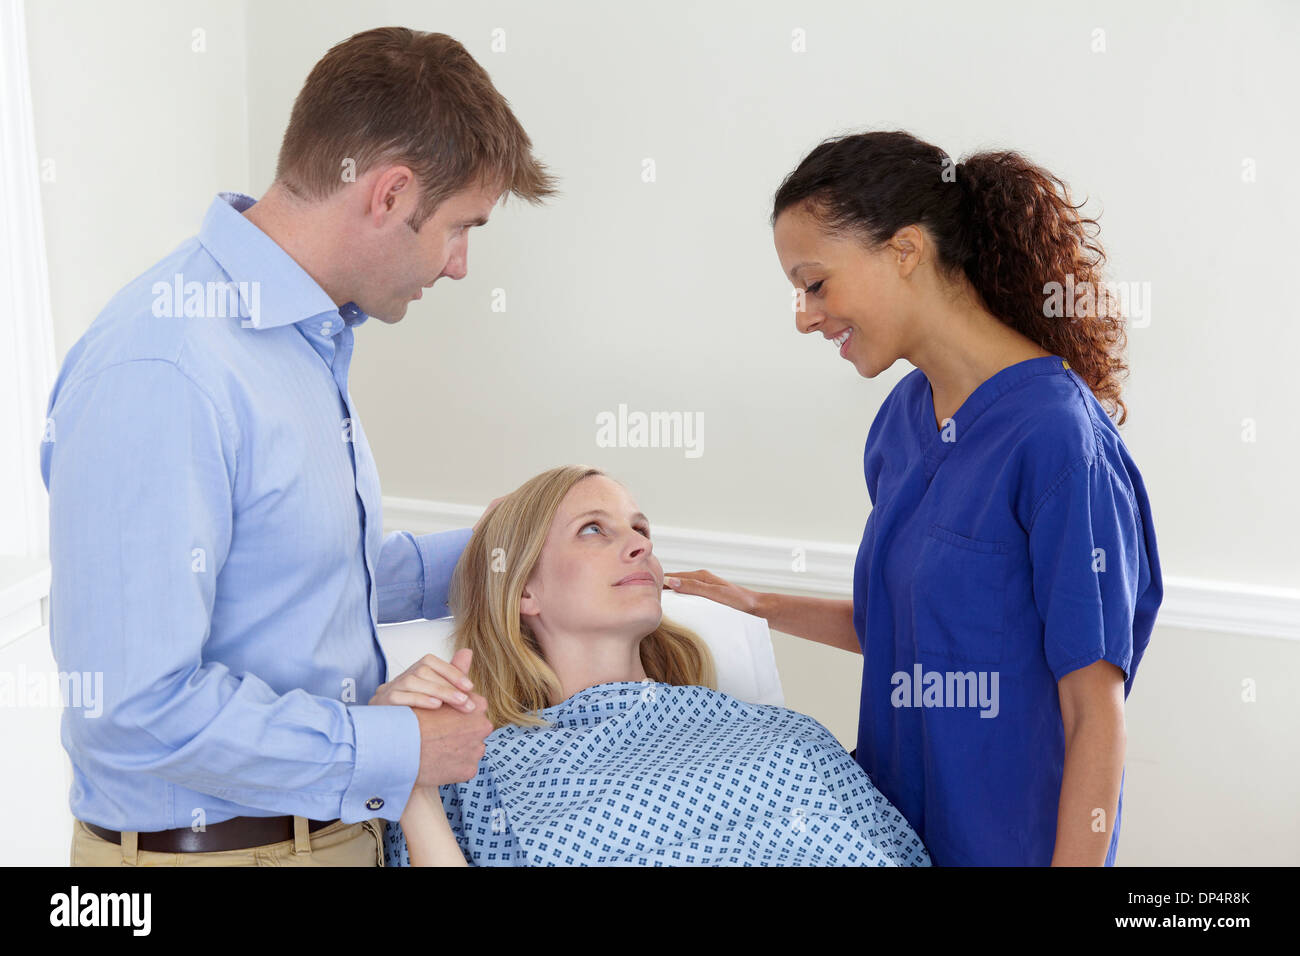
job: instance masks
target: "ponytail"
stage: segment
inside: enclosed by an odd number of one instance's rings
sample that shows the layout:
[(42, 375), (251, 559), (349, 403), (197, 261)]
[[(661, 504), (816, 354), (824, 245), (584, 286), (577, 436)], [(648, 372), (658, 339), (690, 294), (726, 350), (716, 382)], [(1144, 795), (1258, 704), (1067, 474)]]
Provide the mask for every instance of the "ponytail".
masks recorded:
[[(1013, 151), (982, 151), (955, 165), (943, 151), (903, 131), (863, 133), (829, 139), (816, 147), (782, 183), (775, 197), (771, 223), (788, 208), (800, 202), (832, 234), (857, 236), (876, 249), (901, 229), (912, 224), (923, 226), (935, 242), (937, 270), (952, 280), (964, 275), (990, 313), (1046, 350), (1065, 359), (1119, 425), (1128, 413), (1120, 396), (1127, 334), (1120, 304), (1101, 277), (1106, 254), (1096, 240), (1097, 220), (1081, 217), (1062, 180)], [(1062, 290), (1087, 290), (1061, 315), (1048, 303), (1060, 301)]]

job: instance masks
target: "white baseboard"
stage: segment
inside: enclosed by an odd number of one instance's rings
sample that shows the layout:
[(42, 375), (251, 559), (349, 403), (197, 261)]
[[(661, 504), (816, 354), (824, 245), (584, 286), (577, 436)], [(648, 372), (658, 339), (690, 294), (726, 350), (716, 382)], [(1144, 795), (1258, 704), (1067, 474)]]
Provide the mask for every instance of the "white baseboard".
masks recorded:
[[(806, 593), (826, 597), (851, 597), (853, 567), (858, 546), (655, 526), (655, 552), (666, 570), (705, 569), (745, 587)], [(1165, 594), (1158, 617), (1158, 625), (1211, 632), (1300, 640), (1300, 590), (1165, 575)], [(0, 647), (11, 642), (43, 624), (42, 602), (47, 598), (50, 578), (48, 563), (43, 559), (0, 560)], [(395, 497), (383, 497), (385, 531), (404, 530), (421, 534), (470, 527), (483, 511), (481, 507)]]
[(44, 600), (48, 597), (51, 576), (48, 558), (44, 556), (30, 557), (1, 556), (0, 561), (0, 649), (31, 633), (45, 624)]
[[(654, 526), (655, 552), (666, 570), (705, 569), (744, 587), (804, 592), (827, 597), (851, 597), (857, 545), (806, 541)], [(1157, 621), (1159, 626), (1295, 640), (1300, 640), (1300, 590), (1164, 575), (1164, 595)], [(383, 498), (384, 529), (423, 534), (472, 526), (482, 512), (482, 507), (387, 496)], [(803, 570), (796, 569), (800, 548)]]

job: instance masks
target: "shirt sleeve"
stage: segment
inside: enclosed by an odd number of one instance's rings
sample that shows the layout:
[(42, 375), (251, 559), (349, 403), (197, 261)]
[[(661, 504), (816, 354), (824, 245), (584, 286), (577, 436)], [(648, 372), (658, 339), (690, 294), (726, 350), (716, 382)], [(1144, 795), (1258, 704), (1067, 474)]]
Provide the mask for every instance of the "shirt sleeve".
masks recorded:
[(1143, 530), (1131, 490), (1101, 455), (1089, 460), (1082, 459), (1066, 470), (1040, 500), (1031, 523), (1029, 541), (1034, 599), (1044, 627), (1044, 650), (1049, 667), (1057, 682), (1071, 671), (1105, 659), (1124, 671), (1126, 694), (1131, 685), (1134, 650), (1134, 613), (1137, 600), (1143, 547)]
[[(104, 674), (99, 712), (65, 715), (64, 739), (73, 754), (83, 753), (99, 773), (150, 774), (178, 785), (272, 813), (357, 822), (371, 817), (399, 818), (416, 779), (420, 754), (418, 721), (409, 707), (351, 705), (296, 689), (280, 694), (257, 676), (205, 658), (219, 576), (229, 553), (233, 526), (232, 489), (237, 467), (238, 432), (199, 386), (172, 362), (150, 359), (112, 365), (59, 396), (52, 405), (53, 439), (42, 444), (42, 470), (50, 496), (51, 643), (61, 671)], [(298, 635), (276, 633), (272, 623), (259, 640), (292, 644)]]
[(472, 528), (416, 536), (404, 531), (390, 533), (384, 540), (376, 570), (380, 623), (394, 623), (422, 618), (437, 619), (452, 615), (448, 605), (451, 576), (472, 533)]

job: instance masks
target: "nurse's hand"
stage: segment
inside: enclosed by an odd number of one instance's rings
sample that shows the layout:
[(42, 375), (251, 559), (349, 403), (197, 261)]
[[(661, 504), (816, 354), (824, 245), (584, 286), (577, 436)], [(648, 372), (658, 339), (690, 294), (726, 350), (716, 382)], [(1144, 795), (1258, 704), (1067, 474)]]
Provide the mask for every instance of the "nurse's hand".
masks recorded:
[(766, 620), (771, 629), (858, 654), (862, 652), (854, 621), (853, 600), (817, 598), (772, 592), (756, 592), (730, 583), (707, 571), (698, 570), (693, 572), (675, 572), (665, 576), (665, 587), (686, 594), (697, 594)]
[(674, 572), (665, 575), (664, 586), (679, 593), (699, 595), (750, 614), (758, 614), (759, 594), (746, 588), (731, 583), (705, 570), (697, 570), (690, 572)]

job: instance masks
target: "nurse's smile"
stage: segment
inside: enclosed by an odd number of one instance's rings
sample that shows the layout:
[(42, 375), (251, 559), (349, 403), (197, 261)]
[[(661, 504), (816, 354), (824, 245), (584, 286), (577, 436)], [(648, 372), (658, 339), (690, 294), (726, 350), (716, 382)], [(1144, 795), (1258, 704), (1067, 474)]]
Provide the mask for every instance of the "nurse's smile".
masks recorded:
[(826, 333), (827, 337), (832, 339), (839, 346), (839, 350), (841, 357), (846, 357), (848, 344), (852, 336), (852, 327), (833, 337)]

